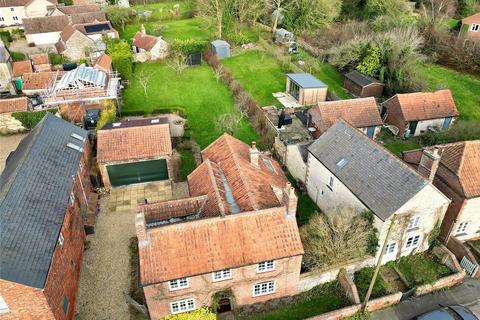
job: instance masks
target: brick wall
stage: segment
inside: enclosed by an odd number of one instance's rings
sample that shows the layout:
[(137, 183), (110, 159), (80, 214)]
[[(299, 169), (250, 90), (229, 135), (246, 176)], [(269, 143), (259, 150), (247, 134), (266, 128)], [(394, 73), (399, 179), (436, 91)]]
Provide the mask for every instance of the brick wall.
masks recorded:
[(436, 290), (446, 287), (450, 287), (461, 282), (462, 282), (465, 277), (466, 273), (462, 269), (462, 271), (446, 277), (444, 277), (435, 282), (431, 284), (427, 284), (417, 287), (414, 293), (415, 296), (419, 296), (424, 295)]
[(402, 137), (409, 123), (405, 121), (402, 115), (398, 101), (395, 97), (392, 97), (384, 103), (384, 106), (387, 110), (387, 116), (385, 121), (387, 124), (396, 126), (399, 130), (399, 131), (398, 135)]
[[(232, 295), (231, 301), (233, 307), (241, 305), (247, 305), (287, 296), (291, 296), (297, 294), (297, 287), (300, 270), (301, 260), (301, 256), (296, 256), (275, 261), (275, 270), (270, 272), (256, 273), (256, 265), (253, 265), (232, 269), (232, 278), (228, 280), (213, 282), (211, 273), (192, 277), (189, 277), (189, 288), (182, 289), (173, 291), (169, 291), (168, 282), (158, 284), (144, 287), (144, 291), (150, 315), (152, 319), (159, 319), (164, 316), (170, 314), (170, 303), (176, 301), (189, 298), (194, 298), (196, 308), (200, 308), (202, 305), (209, 306), (213, 295), (218, 292), (230, 291)], [(276, 281), (276, 289), (275, 293), (256, 297), (253, 297), (253, 284), (272, 280)]]
[(370, 300), (367, 304), (367, 309), (370, 313), (371, 312), (388, 307), (395, 304), (399, 303), (402, 296), (402, 292), (396, 292), (396, 293)]
[(361, 306), (362, 305), (358, 304), (357, 305), (353, 305), (322, 314), (314, 317), (308, 318), (308, 320), (334, 320), (341, 319), (352, 316), (356, 313), (361, 310)]
[(357, 288), (355, 284), (351, 278), (349, 276), (344, 268), (341, 268), (338, 275), (338, 280), (347, 297), (351, 303), (358, 304), (361, 302), (359, 296)]

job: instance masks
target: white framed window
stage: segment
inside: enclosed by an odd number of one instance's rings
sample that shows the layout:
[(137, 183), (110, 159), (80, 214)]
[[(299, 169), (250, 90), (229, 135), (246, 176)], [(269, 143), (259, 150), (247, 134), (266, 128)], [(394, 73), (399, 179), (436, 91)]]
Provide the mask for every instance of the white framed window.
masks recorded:
[(266, 282), (260, 283), (254, 285), (253, 288), (253, 295), (254, 297), (259, 296), (270, 294), (275, 292), (275, 281), (270, 281)]
[(395, 252), (396, 246), (396, 242), (391, 242), (393, 243), (389, 243), (386, 247), (386, 249), (384, 255), (391, 254)]
[(420, 220), (420, 216), (415, 216), (411, 218), (408, 225), (407, 230), (410, 230), (418, 227), (419, 225)]
[(334, 180), (333, 176), (330, 176), (329, 179), (329, 183), (328, 181), (327, 187), (331, 190), (333, 190)]
[(62, 233), (60, 231), (60, 234), (58, 239), (58, 243), (63, 249), (64, 241), (64, 237)]
[(195, 310), (195, 300), (191, 298), (187, 299), (177, 301), (170, 303), (171, 313), (174, 314), (190, 311)]
[(480, 25), (478, 24), (473, 23), (471, 26), (470, 31), (476, 32), (480, 29)]
[(406, 243), (405, 248), (409, 249), (410, 248), (416, 248), (418, 246), (420, 237), (421, 236), (417, 235), (408, 238)]
[(17, 16), (13, 16), (12, 18), (13, 20), (18, 21), (19, 19)]
[(181, 279), (170, 280), (169, 283), (169, 287), (170, 291), (178, 290), (180, 289), (187, 288), (189, 287), (189, 283), (188, 278), (179, 278)]
[(12, 7), (11, 9), (10, 7), (10, 11), (14, 12), (12, 11), (16, 10)]
[(10, 312), (9, 308), (7, 304), (2, 296), (0, 296), (0, 314), (2, 314)]
[(220, 281), (233, 278), (232, 277), (231, 273), (231, 269), (225, 269), (223, 270), (215, 271), (212, 273), (212, 277), (213, 281)]
[(71, 192), (69, 199), (71, 205), (74, 205), (75, 197), (73, 192)]
[(463, 222), (459, 224), (457, 228), (457, 232), (455, 233), (460, 234), (465, 234), (467, 230), (469, 223), (468, 221), (464, 222)]
[(267, 261), (261, 262), (257, 264), (257, 273), (266, 272), (270, 271), (275, 270), (275, 262), (274, 260), (271, 260)]
[(0, 21), (5, 21), (4, 17), (0, 17)]

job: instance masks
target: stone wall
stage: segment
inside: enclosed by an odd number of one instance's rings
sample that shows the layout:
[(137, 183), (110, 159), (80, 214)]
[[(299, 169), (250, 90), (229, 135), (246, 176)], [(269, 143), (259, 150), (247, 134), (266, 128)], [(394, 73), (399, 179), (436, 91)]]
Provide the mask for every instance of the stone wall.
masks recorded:
[(454, 254), (443, 245), (442, 244), (438, 246), (437, 246), (432, 249), (432, 253), (438, 258), (439, 258), (442, 264), (444, 264), (452, 270), (452, 271), (457, 272), (461, 271), (462, 269)]
[(357, 288), (351, 277), (349, 276), (344, 268), (341, 268), (338, 274), (338, 280), (341, 286), (350, 302), (354, 304), (358, 304), (361, 302), (359, 296)]
[(465, 277), (466, 273), (462, 269), (462, 271), (446, 277), (444, 277), (431, 284), (427, 284), (417, 287), (414, 293), (414, 296), (419, 296), (424, 295), (429, 293), (446, 287), (450, 287), (459, 283), (463, 281)]
[[(449, 240), (447, 244), (447, 248), (454, 254), (458, 261), (461, 261), (464, 256), (466, 256), (470, 261), (479, 265), (479, 262), (466, 244), (460, 241), (456, 238), (452, 236)], [(480, 279), (480, 268), (478, 268), (478, 272), (473, 276)]]

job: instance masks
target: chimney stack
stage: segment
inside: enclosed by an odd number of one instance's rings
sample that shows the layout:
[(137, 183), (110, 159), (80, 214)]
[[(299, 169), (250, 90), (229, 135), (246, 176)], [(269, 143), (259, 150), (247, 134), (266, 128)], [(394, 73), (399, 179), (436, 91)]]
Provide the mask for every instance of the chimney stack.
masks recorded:
[(254, 141), (253, 141), (250, 150), (249, 148), (250, 154), (250, 162), (254, 167), (259, 168), (259, 151), (256, 146), (256, 142)]
[(296, 215), (297, 203), (297, 197), (295, 193), (295, 189), (293, 188), (289, 182), (288, 181), (283, 191), (283, 204), (285, 204), (287, 217), (295, 217)]
[(148, 237), (145, 218), (145, 215), (143, 210), (137, 210), (137, 213), (135, 217), (135, 226), (138, 243), (139, 248), (142, 248), (148, 245), (149, 241), (148, 242)]
[(432, 182), (434, 178), (440, 162), (441, 156), (439, 153), (439, 148), (434, 146), (433, 150), (424, 149), (421, 158), (418, 169), (419, 173), (426, 178), (431, 182)]
[(141, 32), (144, 37), (146, 34), (146, 30), (143, 24), (141, 24)]

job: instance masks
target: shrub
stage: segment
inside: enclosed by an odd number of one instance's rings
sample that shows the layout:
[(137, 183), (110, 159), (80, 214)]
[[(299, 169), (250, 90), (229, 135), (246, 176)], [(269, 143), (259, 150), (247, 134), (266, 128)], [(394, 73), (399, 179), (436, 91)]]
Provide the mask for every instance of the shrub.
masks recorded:
[(236, 45), (240, 45), (252, 42), (252, 39), (245, 33), (241, 31), (236, 32), (234, 31), (226, 34), (225, 35), (226, 38), (234, 44)]
[(113, 100), (108, 100), (104, 102), (104, 107), (102, 111), (101, 112), (100, 117), (97, 122), (97, 128), (98, 130), (103, 128), (106, 124), (114, 121), (116, 117), (116, 113), (117, 109), (116, 106), (116, 102)]
[(188, 55), (193, 53), (200, 52), (206, 49), (208, 45), (207, 41), (192, 39), (181, 40), (179, 39), (175, 39), (172, 44), (172, 50), (180, 53), (184, 55)]
[(449, 130), (440, 132), (429, 132), (419, 137), (422, 145), (430, 146), (431, 145), (450, 143), (454, 142), (480, 139), (480, 125), (479, 121), (475, 120), (461, 120), (454, 124)]
[(0, 38), (4, 44), (4, 45), (8, 47), (8, 45), (12, 42), (12, 38), (10, 32), (8, 31), (0, 31)]
[(357, 65), (356, 69), (360, 72), (369, 76), (373, 77), (378, 76), (379, 71), (382, 66), (380, 49), (375, 45), (370, 45), (367, 51), (365, 58)]
[(169, 315), (162, 319), (167, 320), (214, 320), (216, 319), (216, 315), (208, 308), (203, 307), (201, 308), (191, 312), (182, 313), (174, 315)]
[(66, 58), (63, 55), (55, 53), (48, 53), (49, 59), (52, 65), (57, 65), (64, 64), (68, 62)]
[(11, 57), (13, 61), (22, 61), (27, 59), (27, 55), (21, 52), (17, 52), (11, 51), (13, 52), (10, 52)]
[(16, 112), (12, 113), (12, 115), (15, 119), (19, 120), (22, 124), (22, 126), (29, 130), (36, 126), (39, 122), (43, 119), (47, 112), (54, 114), (57, 112), (57, 109), (49, 109), (51, 110), (46, 110), (33, 112), (29, 111), (23, 112)]
[(130, 45), (126, 42), (119, 41), (115, 39), (106, 41), (107, 49), (107, 54), (112, 58), (112, 62), (113, 68), (117, 70), (120, 74), (122, 78), (127, 79), (131, 78), (133, 74), (133, 60)]

